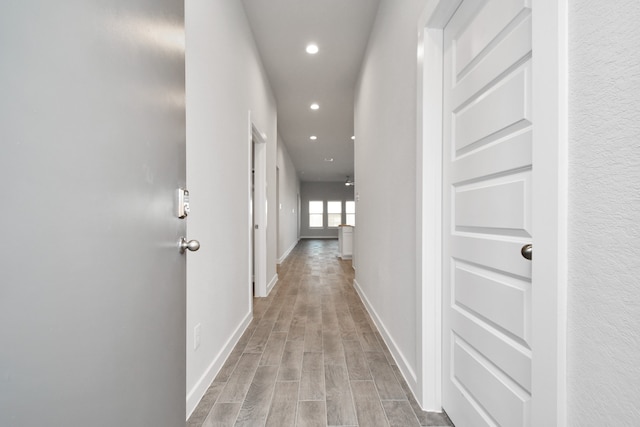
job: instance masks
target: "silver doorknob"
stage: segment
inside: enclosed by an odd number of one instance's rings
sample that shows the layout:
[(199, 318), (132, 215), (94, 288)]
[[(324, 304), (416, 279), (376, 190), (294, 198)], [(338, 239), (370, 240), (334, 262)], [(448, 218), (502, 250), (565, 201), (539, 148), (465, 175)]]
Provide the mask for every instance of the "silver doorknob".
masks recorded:
[(196, 240), (192, 240), (188, 241), (183, 237), (181, 237), (179, 244), (180, 253), (184, 253), (187, 249), (190, 251), (197, 251), (200, 247), (200, 242)]
[(532, 260), (532, 244), (525, 244), (521, 249), (521, 253), (524, 258), (528, 260)]

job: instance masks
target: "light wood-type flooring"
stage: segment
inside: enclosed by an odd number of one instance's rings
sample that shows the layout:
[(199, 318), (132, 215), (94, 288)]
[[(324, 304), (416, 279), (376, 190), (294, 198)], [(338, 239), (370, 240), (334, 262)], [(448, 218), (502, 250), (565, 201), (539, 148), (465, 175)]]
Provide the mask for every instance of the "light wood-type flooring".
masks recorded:
[(403, 379), (377, 328), (369, 316), (353, 286), (354, 271), (350, 262), (338, 259), (338, 240), (302, 240), (278, 269), (279, 281), (268, 297), (254, 299), (253, 320), (241, 338), (187, 423), (187, 427), (240, 426), (271, 426), (276, 427), (299, 426), (357, 426), (366, 427), (389, 426), (451, 426), (446, 415), (421, 411)]

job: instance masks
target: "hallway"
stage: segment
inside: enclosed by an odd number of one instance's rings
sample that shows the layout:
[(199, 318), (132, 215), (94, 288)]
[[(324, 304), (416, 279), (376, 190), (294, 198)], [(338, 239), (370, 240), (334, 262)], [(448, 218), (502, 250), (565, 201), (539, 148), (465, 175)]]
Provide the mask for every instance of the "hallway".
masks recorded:
[(187, 427), (238, 426), (399, 426), (450, 426), (446, 416), (421, 411), (401, 376), (377, 329), (367, 313), (352, 285), (354, 273), (350, 262), (338, 259), (338, 240), (301, 240), (278, 270), (279, 280), (268, 298), (254, 299), (253, 320), (187, 423)]

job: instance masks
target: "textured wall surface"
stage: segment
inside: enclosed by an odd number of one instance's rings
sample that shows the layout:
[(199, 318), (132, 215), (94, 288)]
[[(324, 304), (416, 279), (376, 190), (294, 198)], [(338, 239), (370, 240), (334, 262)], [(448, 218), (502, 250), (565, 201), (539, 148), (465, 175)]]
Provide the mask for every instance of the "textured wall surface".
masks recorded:
[(570, 120), (569, 293), (568, 358), (569, 426), (611, 425), (630, 426), (640, 425), (640, 252), (640, 32), (637, 27), (640, 16), (640, 2), (633, 0), (609, 2), (582, 0), (570, 2)]

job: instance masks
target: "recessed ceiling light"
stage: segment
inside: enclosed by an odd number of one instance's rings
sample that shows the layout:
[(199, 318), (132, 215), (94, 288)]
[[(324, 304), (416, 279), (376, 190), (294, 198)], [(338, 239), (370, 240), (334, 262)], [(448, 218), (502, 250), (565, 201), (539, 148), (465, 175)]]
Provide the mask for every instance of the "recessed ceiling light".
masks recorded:
[(313, 110), (317, 110), (319, 109), (319, 105), (316, 103), (314, 103), (310, 105), (310, 108)]
[(351, 139), (354, 140), (355, 140), (355, 136), (352, 136)]
[(310, 136), (310, 140), (315, 140), (313, 141), (317, 140), (317, 136)]
[(318, 53), (319, 49), (317, 45), (315, 44), (308, 44), (306, 48), (306, 52), (310, 54), (314, 54)]
[(324, 161), (327, 162), (332, 162), (335, 160), (332, 158), (324, 158)]

